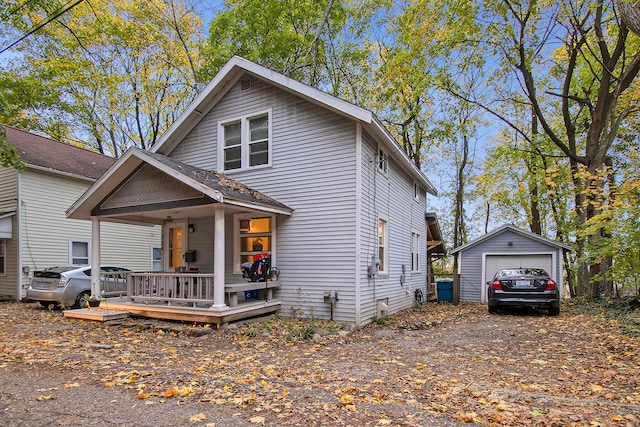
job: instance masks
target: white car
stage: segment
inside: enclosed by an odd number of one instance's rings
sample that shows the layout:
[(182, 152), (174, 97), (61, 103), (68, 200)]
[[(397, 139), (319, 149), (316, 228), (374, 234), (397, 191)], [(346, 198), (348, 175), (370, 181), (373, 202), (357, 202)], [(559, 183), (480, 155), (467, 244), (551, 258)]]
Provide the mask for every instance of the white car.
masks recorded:
[[(35, 271), (31, 284), (27, 290), (26, 296), (28, 300), (36, 301), (45, 306), (53, 304), (79, 308), (87, 307), (87, 299), (91, 292), (91, 266), (63, 266), (49, 268), (39, 271)], [(101, 266), (101, 297), (126, 296), (126, 273), (132, 271), (127, 268), (116, 266)]]

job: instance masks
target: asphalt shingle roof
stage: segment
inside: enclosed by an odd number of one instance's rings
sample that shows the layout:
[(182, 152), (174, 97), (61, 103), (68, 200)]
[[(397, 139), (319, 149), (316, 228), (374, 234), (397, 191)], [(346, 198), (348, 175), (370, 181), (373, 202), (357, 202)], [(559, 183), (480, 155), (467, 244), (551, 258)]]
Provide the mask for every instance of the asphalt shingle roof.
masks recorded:
[(24, 131), (8, 125), (3, 125), (6, 131), (7, 139), (9, 144), (15, 146), (20, 157), (29, 165), (64, 173), (95, 179), (99, 178), (114, 163), (116, 159), (101, 154)]
[(210, 188), (220, 192), (223, 196), (231, 199), (247, 201), (248, 202), (272, 206), (292, 211), (292, 209), (276, 200), (225, 175), (214, 171), (209, 171), (195, 167), (185, 163), (177, 161), (160, 154), (146, 151), (145, 154), (151, 157), (177, 172), (189, 177)]

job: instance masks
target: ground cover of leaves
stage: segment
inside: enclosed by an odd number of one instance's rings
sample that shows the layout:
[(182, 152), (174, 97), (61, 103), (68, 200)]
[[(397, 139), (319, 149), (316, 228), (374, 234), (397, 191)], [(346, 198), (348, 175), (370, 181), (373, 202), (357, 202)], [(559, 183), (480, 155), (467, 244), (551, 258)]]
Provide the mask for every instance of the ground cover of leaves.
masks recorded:
[[(483, 304), (430, 304), (403, 312), (355, 331), (337, 323), (276, 317), (217, 330), (212, 327), (131, 318), (107, 323), (66, 319), (60, 310), (48, 310), (31, 303), (0, 303), (0, 424), (24, 425), (168, 425), (219, 426), (263, 425), (282, 426), (526, 425), (547, 426), (640, 426), (640, 318), (637, 311), (608, 310), (600, 305), (566, 305), (558, 318), (523, 309), (490, 316)], [(86, 417), (92, 407), (104, 413)]]

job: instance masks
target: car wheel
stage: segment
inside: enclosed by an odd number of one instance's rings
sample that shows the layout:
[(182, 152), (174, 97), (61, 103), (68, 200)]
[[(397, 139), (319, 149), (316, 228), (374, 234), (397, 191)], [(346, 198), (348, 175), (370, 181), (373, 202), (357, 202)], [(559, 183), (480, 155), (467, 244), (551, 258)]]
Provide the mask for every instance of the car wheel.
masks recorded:
[(497, 313), (498, 308), (496, 307), (498, 306), (493, 306), (489, 305), (488, 307), (488, 311), (490, 314), (494, 314)]
[(82, 293), (77, 296), (76, 301), (74, 308), (88, 308), (89, 306), (86, 296), (88, 294), (84, 293)]
[(551, 316), (558, 316), (560, 312), (560, 308), (558, 307), (550, 307), (548, 310), (548, 314)]

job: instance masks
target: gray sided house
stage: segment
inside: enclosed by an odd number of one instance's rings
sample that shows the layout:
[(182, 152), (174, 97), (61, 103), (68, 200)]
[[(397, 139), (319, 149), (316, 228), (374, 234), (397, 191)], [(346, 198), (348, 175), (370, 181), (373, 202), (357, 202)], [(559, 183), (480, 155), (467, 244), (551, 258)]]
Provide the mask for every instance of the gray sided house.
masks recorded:
[(504, 225), (464, 245), (452, 250), (450, 254), (457, 258), (458, 262), (457, 280), (459, 284), (459, 297), (461, 301), (478, 302), (487, 303), (487, 284), (499, 269), (523, 267), (542, 268), (548, 272), (558, 285), (562, 297), (563, 293), (563, 252), (572, 250), (571, 247), (511, 225)]
[[(46, 138), (5, 125), (9, 145), (16, 147), (18, 153), (27, 165), (26, 171), (0, 167), (0, 296), (21, 300), (35, 270), (58, 265), (90, 264), (92, 231), (91, 222), (74, 220), (66, 218), (66, 209), (79, 197), (115, 162), (113, 158)], [(113, 224), (105, 224), (102, 259), (106, 263), (120, 264), (133, 269), (150, 269), (152, 265), (152, 250), (160, 246), (160, 228)]]
[[(190, 298), (194, 308), (207, 308), (221, 320), (254, 297), (237, 291), (243, 282), (241, 265), (266, 252), (281, 272), (270, 299), (261, 295), (255, 306), (271, 304), (285, 314), (328, 319), (362, 325), (377, 317), (414, 305), (414, 290), (427, 288), (427, 222), (425, 218), (427, 193), (435, 195), (435, 190), (373, 113), (237, 56), (228, 62), (149, 152), (131, 149), (67, 211), (70, 218), (96, 218), (98, 222), (146, 222), (163, 226), (163, 276), (148, 277), (135, 282), (140, 285), (170, 277), (171, 287), (185, 276), (172, 277), (170, 272), (189, 273), (200, 290)], [(176, 297), (160, 296), (150, 289), (150, 294), (131, 293), (130, 305), (138, 301), (180, 304)]]

